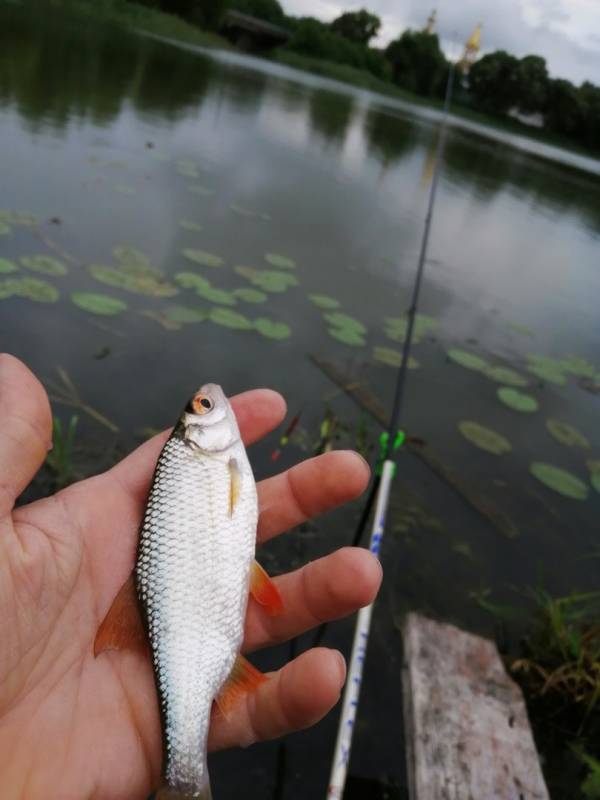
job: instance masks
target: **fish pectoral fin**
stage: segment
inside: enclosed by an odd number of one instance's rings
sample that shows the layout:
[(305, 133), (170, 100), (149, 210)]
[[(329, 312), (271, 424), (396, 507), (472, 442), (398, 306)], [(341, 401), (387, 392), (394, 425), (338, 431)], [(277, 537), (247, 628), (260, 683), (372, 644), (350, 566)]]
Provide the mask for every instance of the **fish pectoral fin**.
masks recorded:
[(133, 576), (131, 576), (120, 589), (97, 632), (94, 643), (94, 657), (107, 650), (118, 650), (131, 649), (143, 652), (147, 646), (147, 640), (139, 609), (137, 596), (134, 585)]
[(284, 609), (283, 601), (280, 593), (275, 583), (257, 561), (254, 561), (251, 568), (250, 587), (250, 593), (259, 604), (265, 607), (266, 611), (273, 616), (281, 614)]
[(229, 512), (229, 516), (233, 517), (234, 512), (240, 496), (241, 490), (242, 476), (237, 462), (235, 458), (230, 458), (228, 465), (230, 476), (230, 491)]
[(232, 709), (239, 700), (246, 694), (256, 691), (261, 684), (268, 679), (246, 659), (242, 655), (238, 655), (233, 668), (226, 682), (215, 700), (220, 712), (226, 719), (230, 717)]

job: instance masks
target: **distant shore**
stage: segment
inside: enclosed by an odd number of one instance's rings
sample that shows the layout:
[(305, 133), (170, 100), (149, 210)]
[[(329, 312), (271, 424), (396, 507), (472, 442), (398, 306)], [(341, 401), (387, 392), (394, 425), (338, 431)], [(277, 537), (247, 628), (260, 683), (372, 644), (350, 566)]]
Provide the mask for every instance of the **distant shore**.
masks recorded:
[[(53, 7), (71, 11), (83, 17), (90, 17), (159, 36), (205, 47), (232, 51), (237, 50), (229, 41), (219, 34), (203, 30), (176, 16), (123, 0), (106, 0), (97, 4), (80, 0), (53, 0)], [(252, 54), (264, 60), (276, 62), (302, 71), (338, 81), (385, 96), (395, 98), (420, 106), (441, 110), (444, 101), (425, 97), (404, 90), (390, 82), (379, 79), (367, 71), (358, 69), (339, 63), (314, 58), (286, 49), (278, 49), (269, 54)], [(492, 116), (454, 102), (452, 109), (453, 115), (486, 127), (525, 137), (583, 156), (597, 160), (597, 154), (577, 145), (565, 137), (526, 125), (512, 118)], [(21, 5), (43, 5), (46, 10), (48, 5), (42, 0), (25, 0)], [(0, 0), (1, 4), (14, 5), (14, 0)]]

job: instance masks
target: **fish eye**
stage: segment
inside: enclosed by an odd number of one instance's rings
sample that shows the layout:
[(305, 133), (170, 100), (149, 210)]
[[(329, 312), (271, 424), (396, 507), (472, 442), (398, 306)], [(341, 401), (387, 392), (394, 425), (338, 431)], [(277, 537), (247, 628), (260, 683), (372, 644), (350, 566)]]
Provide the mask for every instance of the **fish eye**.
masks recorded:
[(207, 413), (213, 409), (214, 405), (213, 401), (206, 395), (202, 394), (197, 394), (194, 398), (192, 402), (192, 406), (195, 413), (202, 415)]

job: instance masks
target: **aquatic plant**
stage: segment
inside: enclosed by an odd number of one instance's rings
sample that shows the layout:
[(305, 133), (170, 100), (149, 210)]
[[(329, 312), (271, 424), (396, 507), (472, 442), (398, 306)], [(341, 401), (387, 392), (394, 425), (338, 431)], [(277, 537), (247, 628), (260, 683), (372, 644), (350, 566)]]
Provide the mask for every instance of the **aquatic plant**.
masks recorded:
[(260, 317), (254, 321), (254, 328), (265, 337), (277, 340), (281, 340), (287, 338), (291, 335), (291, 329), (287, 324), (266, 318)]
[(184, 219), (179, 221), (179, 225), (182, 229), (194, 232), (203, 232), (203, 225), (199, 223), (192, 220)]
[(33, 225), (38, 221), (35, 215), (29, 212), (22, 212), (6, 209), (0, 209), (0, 222), (10, 225), (21, 225), (26, 226)]
[(115, 191), (125, 195), (132, 195), (136, 193), (136, 189), (130, 185), (122, 184), (115, 184), (114, 187)]
[(266, 294), (258, 290), (250, 288), (240, 288), (233, 291), (234, 296), (246, 302), (256, 304), (265, 302), (268, 299)]
[(497, 391), (497, 395), (500, 400), (511, 409), (519, 412), (528, 413), (534, 412), (538, 409), (539, 405), (536, 399), (532, 396), (518, 391), (510, 387), (502, 386)]
[(513, 332), (523, 336), (529, 337), (533, 337), (533, 333), (530, 328), (522, 324), (513, 322), (508, 322), (508, 328)]
[(182, 255), (189, 260), (202, 266), (213, 267), (221, 267), (225, 262), (225, 260), (219, 256), (205, 251), (191, 248), (184, 248), (182, 251)]
[(220, 305), (233, 306), (237, 304), (237, 300), (233, 294), (227, 291), (212, 286), (196, 288), (196, 294), (209, 302), (218, 304)]
[(446, 354), (450, 360), (468, 369), (479, 371), (487, 370), (489, 367), (488, 363), (481, 357), (473, 353), (452, 347)]
[(32, 278), (11, 278), (0, 281), (0, 300), (14, 296), (31, 300), (35, 302), (52, 303), (57, 301), (60, 295), (58, 290), (50, 284), (40, 279)]
[(10, 234), (11, 230), (11, 227), (5, 222), (0, 220), (0, 235), (6, 235)]
[(201, 289), (211, 287), (210, 281), (201, 275), (190, 272), (179, 272), (174, 277), (175, 283), (182, 288), (189, 289)]
[(13, 273), (18, 271), (18, 266), (13, 262), (8, 259), (0, 258), (0, 274), (6, 274)]
[(367, 328), (362, 322), (347, 314), (336, 311), (324, 314), (323, 319), (327, 321), (332, 327), (351, 331), (362, 335), (367, 332)]
[(78, 419), (77, 415), (72, 415), (66, 428), (64, 431), (60, 418), (53, 416), (53, 445), (44, 462), (53, 475), (53, 480), (56, 489), (61, 489), (73, 482), (75, 475), (73, 463), (73, 448)]
[[(394, 368), (400, 368), (402, 361), (402, 353), (390, 348), (379, 346), (373, 348), (373, 359), (378, 362)], [(409, 355), (408, 369), (417, 369), (420, 365), (418, 361), (413, 357)]]
[(239, 265), (233, 268), (236, 273), (248, 279), (254, 285), (260, 289), (267, 292), (278, 293), (286, 291), (289, 287), (298, 285), (298, 280), (294, 274), (289, 273), (285, 273), (269, 270), (260, 270)]
[(329, 328), (327, 331), (330, 336), (338, 341), (351, 346), (364, 346), (366, 342), (362, 334), (354, 330), (346, 328)]
[(565, 497), (577, 500), (586, 500), (589, 492), (587, 484), (576, 476), (564, 469), (544, 462), (531, 462), (529, 469), (530, 473), (539, 481), (549, 488)]
[[(399, 343), (403, 343), (406, 337), (408, 328), (408, 319), (405, 315), (404, 317), (384, 317), (384, 329), (387, 337)], [(424, 314), (417, 313), (415, 316), (412, 338), (412, 342), (416, 344), (420, 342), (422, 337), (435, 330), (439, 327), (439, 321), (432, 317)]]
[(178, 293), (177, 288), (168, 282), (162, 273), (151, 265), (145, 254), (137, 248), (126, 245), (120, 245), (113, 248), (113, 256), (118, 263), (117, 267), (94, 264), (89, 266), (89, 272), (95, 279), (104, 284), (142, 295), (147, 295), (157, 297), (169, 297)]
[(563, 370), (578, 377), (594, 378), (597, 372), (596, 368), (584, 358), (575, 355), (571, 355), (563, 359), (561, 359), (559, 363)]
[(214, 189), (200, 184), (193, 184), (188, 186), (188, 191), (197, 195), (205, 197), (212, 196), (214, 193)]
[(222, 326), (240, 330), (247, 330), (252, 329), (253, 323), (240, 313), (231, 310), (227, 308), (215, 307), (210, 310), (208, 315), (208, 319), (213, 322)]
[(473, 421), (464, 420), (458, 423), (458, 428), (460, 432), (466, 439), (479, 448), (489, 453), (496, 455), (501, 455), (511, 451), (512, 447), (510, 443), (505, 437), (493, 430)]
[(51, 276), (64, 276), (67, 272), (67, 268), (63, 263), (54, 257), (43, 255), (36, 255), (34, 256), (24, 256), (20, 258), (21, 264), (28, 269), (35, 272)]
[(564, 445), (584, 448), (589, 450), (590, 444), (586, 437), (582, 434), (572, 425), (552, 418), (546, 420), (546, 426), (550, 434), (559, 442)]
[(320, 294), (311, 294), (307, 296), (311, 302), (316, 306), (322, 309), (327, 310), (333, 310), (339, 308), (340, 304), (338, 300), (329, 296)]
[(296, 269), (296, 263), (293, 259), (283, 255), (274, 253), (267, 253), (265, 256), (265, 261), (269, 264), (277, 269)]
[(122, 300), (102, 294), (86, 292), (75, 292), (71, 294), (71, 301), (81, 309), (97, 315), (114, 315), (119, 313), (127, 308), (127, 304)]
[(494, 381), (500, 383), (510, 386), (521, 387), (527, 386), (529, 382), (526, 378), (514, 370), (503, 366), (487, 367), (483, 372), (484, 375)]
[(190, 324), (202, 322), (207, 318), (207, 312), (201, 309), (175, 305), (166, 308), (163, 313), (165, 318), (177, 324)]
[(527, 370), (541, 380), (557, 385), (562, 386), (566, 385), (567, 379), (558, 365), (552, 365), (540, 363), (536, 363), (528, 365)]

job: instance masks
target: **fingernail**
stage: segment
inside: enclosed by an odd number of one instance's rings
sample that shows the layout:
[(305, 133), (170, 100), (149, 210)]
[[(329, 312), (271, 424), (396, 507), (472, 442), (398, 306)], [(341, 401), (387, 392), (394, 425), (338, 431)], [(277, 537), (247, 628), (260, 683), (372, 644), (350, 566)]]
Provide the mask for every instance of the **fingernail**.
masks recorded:
[(347, 668), (346, 667), (346, 662), (344, 656), (338, 651), (334, 651), (335, 653), (338, 666), (340, 687), (344, 684), (346, 677)]

